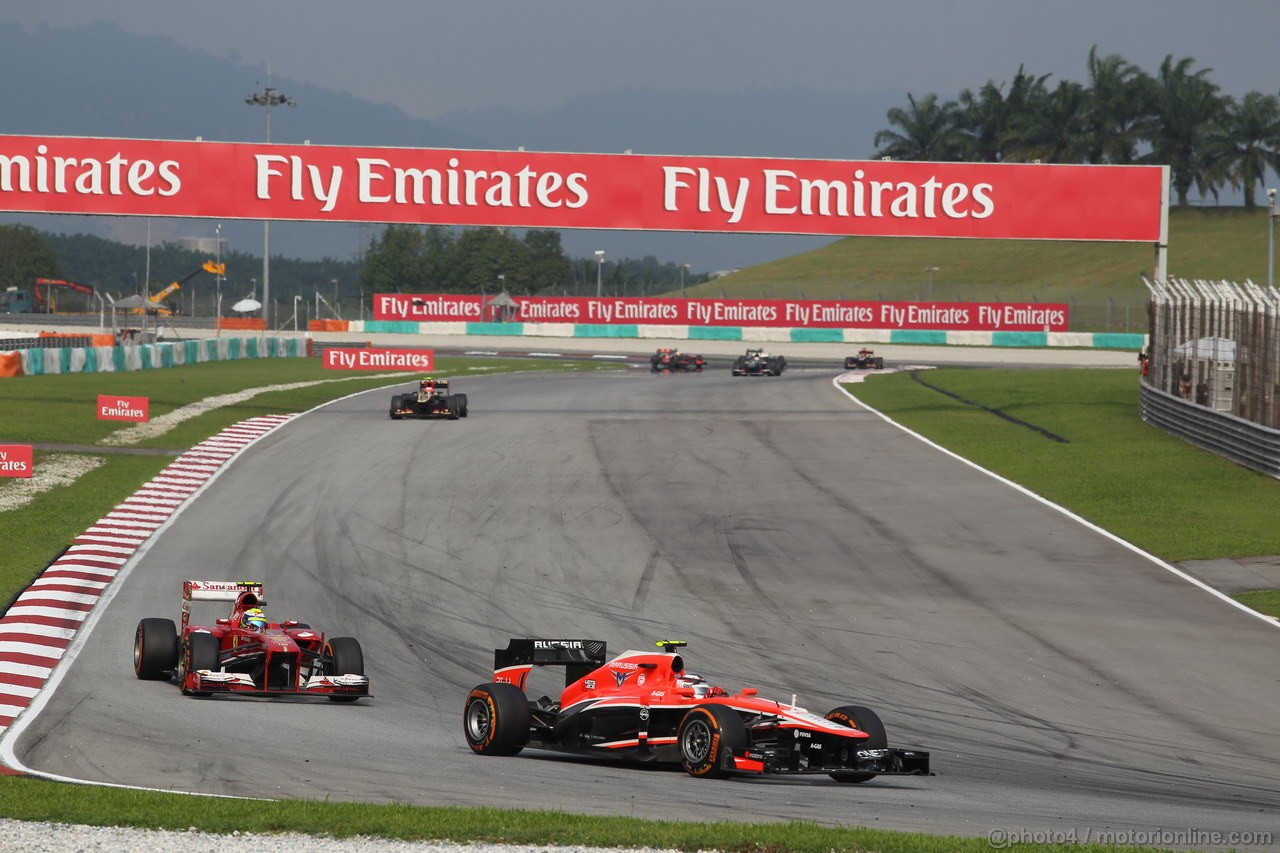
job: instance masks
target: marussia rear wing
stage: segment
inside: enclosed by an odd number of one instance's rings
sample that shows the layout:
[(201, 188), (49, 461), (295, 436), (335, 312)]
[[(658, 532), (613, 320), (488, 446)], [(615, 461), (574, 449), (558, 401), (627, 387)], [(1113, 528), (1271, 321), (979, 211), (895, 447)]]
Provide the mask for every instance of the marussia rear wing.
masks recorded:
[(260, 582), (236, 581), (213, 581), (187, 580), (183, 583), (183, 601), (181, 607), (181, 620), (183, 630), (188, 626), (192, 601), (236, 601), (244, 594), (249, 593), (245, 600), (248, 606), (261, 606), (265, 604), (264, 585)]
[(523, 690), (528, 675), (534, 666), (564, 666), (566, 670), (566, 687), (606, 663), (606, 642), (594, 640), (511, 638), (507, 649), (495, 649), (494, 681), (514, 684)]

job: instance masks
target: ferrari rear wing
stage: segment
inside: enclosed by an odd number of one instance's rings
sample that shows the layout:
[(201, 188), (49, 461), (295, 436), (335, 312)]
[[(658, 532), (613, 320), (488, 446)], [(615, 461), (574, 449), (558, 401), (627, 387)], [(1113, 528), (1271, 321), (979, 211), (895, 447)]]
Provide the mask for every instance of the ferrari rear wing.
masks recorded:
[(242, 594), (250, 593), (245, 602), (251, 606), (260, 606), (265, 604), (264, 585), (260, 582), (236, 581), (213, 581), (187, 580), (183, 583), (183, 601), (181, 607), (181, 619), (184, 630), (188, 623), (192, 601), (238, 601)]
[(607, 646), (606, 641), (563, 639), (511, 638), (507, 649), (494, 649), (494, 681), (514, 684), (522, 689), (529, 673), (534, 666), (563, 666), (566, 670), (566, 687), (605, 663)]

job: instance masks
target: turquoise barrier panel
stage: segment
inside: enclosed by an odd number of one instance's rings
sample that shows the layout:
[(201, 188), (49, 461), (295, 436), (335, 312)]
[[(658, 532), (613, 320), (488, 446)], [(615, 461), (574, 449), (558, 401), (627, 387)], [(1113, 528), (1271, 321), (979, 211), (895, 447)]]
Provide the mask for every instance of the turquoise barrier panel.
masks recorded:
[(62, 348), (58, 350), (59, 358), (60, 372), (65, 374), (72, 372), (72, 362), (73, 348)]
[(574, 328), (574, 338), (639, 338), (638, 325), (632, 324), (613, 325), (595, 324), (576, 324)]
[(991, 345), (997, 347), (1047, 347), (1048, 336), (1045, 332), (993, 332)]
[(1123, 333), (1094, 333), (1093, 338), (1093, 347), (1098, 348), (1121, 349), (1141, 350), (1145, 343), (1145, 336), (1141, 334)]
[(45, 372), (44, 368), (45, 350), (42, 348), (33, 348), (28, 351), (28, 364), (24, 367), (24, 371), (29, 375), (43, 375)]
[(715, 340), (738, 341), (743, 339), (743, 329), (739, 327), (714, 327), (688, 326), (687, 340)]
[(113, 348), (112, 357), (112, 367), (115, 372), (122, 372), (126, 371), (127, 359), (124, 346), (117, 346)]
[(227, 339), (227, 359), (232, 360), (240, 358), (240, 354), (242, 349), (243, 340), (238, 338)]
[(938, 330), (891, 330), (890, 337), (890, 343), (901, 344), (947, 344), (947, 332)]
[[(369, 333), (375, 332), (388, 333), (417, 334), (419, 330), (419, 323), (411, 321), (371, 321), (364, 321), (364, 332)], [(502, 326), (508, 324), (484, 324), (488, 325), (498, 325)]]
[(84, 372), (89, 373), (94, 373), (99, 372), (99, 352), (97, 348), (89, 348), (85, 350), (85, 357)]
[(493, 323), (467, 322), (466, 327), (466, 335), (482, 335), (519, 336), (523, 335), (524, 323)]
[(791, 340), (798, 343), (809, 342), (843, 343), (843, 329), (803, 328), (792, 328), (791, 333)]

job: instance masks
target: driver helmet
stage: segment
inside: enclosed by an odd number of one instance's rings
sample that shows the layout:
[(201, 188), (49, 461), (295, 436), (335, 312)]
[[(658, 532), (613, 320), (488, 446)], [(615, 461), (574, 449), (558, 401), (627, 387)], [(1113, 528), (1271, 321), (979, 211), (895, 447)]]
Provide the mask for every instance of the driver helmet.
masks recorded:
[(260, 608), (255, 607), (245, 611), (241, 620), (241, 627), (251, 630), (257, 631), (261, 631), (265, 629), (267, 625), (264, 611)]
[(420, 380), (420, 390), (425, 391), (432, 389), (434, 386), (434, 379), (429, 377)]
[(687, 672), (681, 674), (677, 681), (677, 687), (690, 688), (693, 690), (695, 698), (705, 698), (710, 694), (711, 688), (704, 678)]

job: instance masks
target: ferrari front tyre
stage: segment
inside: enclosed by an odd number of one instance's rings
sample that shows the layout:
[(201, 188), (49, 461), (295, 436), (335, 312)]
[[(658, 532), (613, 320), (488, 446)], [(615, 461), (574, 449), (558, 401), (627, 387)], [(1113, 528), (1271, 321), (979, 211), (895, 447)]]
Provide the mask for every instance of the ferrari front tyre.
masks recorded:
[(518, 754), (528, 742), (531, 717), (528, 700), (521, 689), (512, 684), (495, 682), (478, 685), (468, 695), (464, 708), (464, 735), (469, 746), (476, 754), (506, 756)]
[(167, 680), (178, 665), (178, 643), (176, 626), (172, 620), (160, 618), (144, 618), (139, 623), (136, 630), (133, 651), (133, 666), (137, 678), (144, 680)]
[[(351, 637), (333, 637), (325, 643), (324, 654), (328, 658), (327, 675), (365, 675), (362, 649), (358, 641)], [(359, 700), (360, 695), (330, 695), (329, 700), (336, 702), (353, 702)]]
[[(832, 710), (825, 715), (825, 719), (843, 725), (858, 729), (870, 736), (858, 746), (862, 749), (880, 749), (887, 748), (888, 742), (886, 730), (878, 715), (869, 708), (855, 705), (845, 705)], [(844, 783), (860, 783), (876, 777), (874, 772), (846, 771), (833, 771), (829, 775), (837, 781)]]
[(746, 727), (738, 713), (731, 708), (721, 705), (701, 705), (692, 709), (686, 714), (679, 727), (678, 738), (682, 767), (693, 776), (709, 778), (722, 778), (730, 774), (725, 764), (732, 766), (731, 754), (746, 748), (749, 740)]
[[(211, 634), (202, 632), (192, 632), (185, 637), (180, 655), (178, 676), (180, 683), (184, 681), (188, 673), (204, 670), (216, 671), (220, 669), (219, 658), (219, 640)], [(206, 691), (187, 691), (184, 687), (184, 692), (193, 696), (206, 696), (210, 694)]]

